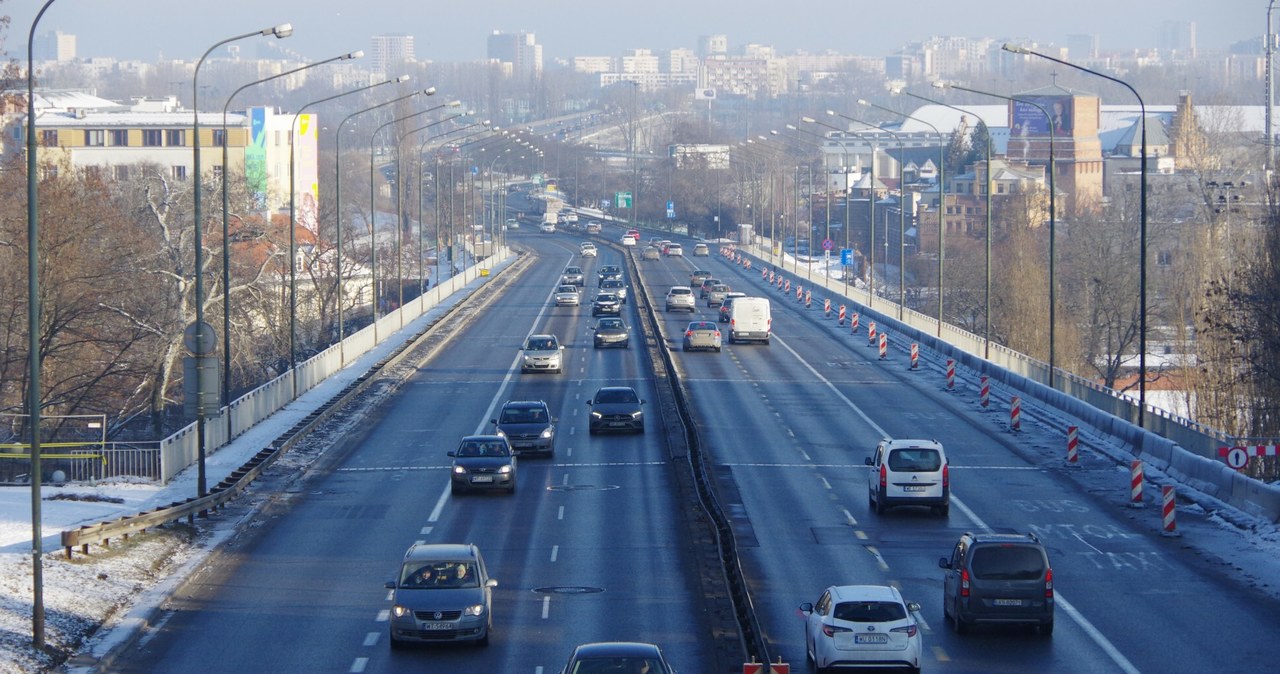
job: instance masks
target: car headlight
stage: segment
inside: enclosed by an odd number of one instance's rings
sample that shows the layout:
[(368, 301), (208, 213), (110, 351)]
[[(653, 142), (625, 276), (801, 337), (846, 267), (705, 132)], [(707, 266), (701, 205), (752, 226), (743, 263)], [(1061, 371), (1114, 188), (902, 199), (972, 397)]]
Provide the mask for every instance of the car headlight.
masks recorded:
[(484, 604), (477, 604), (465, 608), (463, 611), (463, 615), (474, 616), (484, 616), (485, 608)]
[(642, 418), (643, 412), (641, 411), (636, 411), (631, 414), (632, 419), (638, 419)]
[(508, 464), (509, 465), (504, 465), (499, 468), (499, 473), (508, 474), (512, 472), (512, 466)]
[(394, 605), (391, 610), (393, 617), (399, 618), (404, 616), (410, 613), (410, 611), (407, 607), (399, 605)]
[(548, 439), (553, 437), (554, 433), (554, 428), (548, 427), (541, 432), (540, 437), (543, 439)]
[(501, 437), (506, 437), (505, 431), (500, 428), (496, 430), (496, 435), (500, 436)]
[(591, 417), (594, 419), (601, 419), (603, 415), (600, 412), (594, 411), (591, 412)]
[(530, 363), (534, 361), (534, 357), (530, 355), (525, 355), (524, 358), (524, 362), (526, 363)]
[(467, 473), (467, 469), (460, 465), (455, 465), (453, 468), (453, 473), (460, 475)]

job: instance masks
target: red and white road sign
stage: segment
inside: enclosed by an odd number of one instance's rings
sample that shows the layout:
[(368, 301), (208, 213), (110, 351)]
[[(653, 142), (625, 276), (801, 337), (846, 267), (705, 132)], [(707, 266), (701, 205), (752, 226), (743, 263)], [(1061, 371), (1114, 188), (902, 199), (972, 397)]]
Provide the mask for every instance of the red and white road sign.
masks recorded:
[(1218, 450), (1219, 456), (1223, 458), (1228, 466), (1236, 470), (1243, 470), (1252, 456), (1275, 456), (1280, 453), (1280, 445), (1255, 445), (1253, 446), (1237, 446), (1231, 447), (1221, 446)]

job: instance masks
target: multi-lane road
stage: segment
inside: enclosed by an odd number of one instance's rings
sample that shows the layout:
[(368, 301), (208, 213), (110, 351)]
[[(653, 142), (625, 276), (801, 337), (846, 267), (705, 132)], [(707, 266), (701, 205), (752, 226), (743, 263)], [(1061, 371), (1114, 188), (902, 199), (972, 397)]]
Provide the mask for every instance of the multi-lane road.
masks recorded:
[[(419, 369), (394, 398), (315, 464), (294, 495), (267, 509), (172, 598), (160, 622), (112, 667), (123, 672), (281, 672), (298, 671), (559, 672), (574, 644), (620, 639), (658, 642), (681, 672), (720, 672), (690, 541), (689, 515), (678, 493), (679, 461), (670, 461), (661, 410), (650, 403), (647, 434), (635, 436), (589, 436), (585, 401), (602, 385), (631, 384), (651, 403), (659, 397), (638, 328), (630, 350), (592, 349), (590, 299), (598, 265), (624, 262), (621, 251), (602, 245), (599, 258), (577, 258), (579, 235), (520, 230), (509, 237), (537, 257), (535, 264)], [(965, 672), (1260, 671), (1273, 667), (1276, 650), (1265, 636), (1280, 631), (1280, 606), (1213, 570), (1106, 494), (1089, 490), (1088, 471), (1117, 471), (1101, 460), (1070, 472), (1027, 446), (1035, 440), (1015, 437), (919, 373), (878, 361), (874, 352), (793, 302), (775, 301), (773, 344), (726, 345), (721, 353), (679, 353), (680, 336), (689, 320), (717, 315), (701, 301), (695, 315), (662, 313), (662, 294), (672, 284), (686, 284), (695, 265), (712, 271), (736, 289), (765, 295), (757, 277), (716, 257), (666, 258), (638, 265), (648, 290), (714, 471), (715, 487), (730, 513), (757, 614), (772, 653), (803, 670), (805, 655), (798, 606), (831, 584), (894, 584), (921, 607), (927, 671)], [(982, 630), (960, 637), (943, 621), (938, 563), (964, 530), (1034, 530), (1050, 549), (1058, 601), (1056, 630), (1050, 638), (1019, 630)], [(386, 639), (389, 581), (405, 548), (414, 542), (476, 542), (497, 581), (493, 638), (488, 648), (444, 647), (390, 651)], [(488, 431), (495, 407), (508, 399), (546, 399), (559, 421), (555, 457), (521, 459), (517, 494), (449, 496), (448, 452), (464, 434)], [(946, 445), (951, 464), (953, 507), (946, 518), (907, 508), (877, 516), (867, 508), (865, 456), (885, 436), (937, 438)], [(553, 332), (566, 344), (564, 374), (520, 374), (516, 349), (531, 332)], [(589, 277), (582, 307), (555, 307), (550, 299), (561, 269), (571, 263), (585, 267)], [(632, 301), (622, 314), (634, 327), (641, 321)]]

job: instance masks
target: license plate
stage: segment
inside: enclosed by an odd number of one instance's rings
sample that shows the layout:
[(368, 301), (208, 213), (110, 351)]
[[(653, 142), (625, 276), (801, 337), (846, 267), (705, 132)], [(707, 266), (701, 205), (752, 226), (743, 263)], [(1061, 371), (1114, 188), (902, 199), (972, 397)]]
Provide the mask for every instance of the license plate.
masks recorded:
[(995, 606), (1022, 606), (1022, 600), (1018, 599), (995, 599), (993, 602)]
[(905, 492), (922, 492), (926, 491), (926, 486), (908, 485), (903, 488)]
[(610, 422), (609, 425), (611, 427), (623, 427), (627, 426), (627, 422)]
[(492, 483), (494, 480), (493, 476), (483, 475), (478, 476), (474, 476), (470, 479), (474, 483)]
[(855, 634), (855, 643), (860, 644), (886, 644), (889, 642), (889, 638), (887, 634)]
[(422, 630), (435, 631), (450, 630), (455, 628), (454, 623), (448, 622), (426, 622), (422, 624)]

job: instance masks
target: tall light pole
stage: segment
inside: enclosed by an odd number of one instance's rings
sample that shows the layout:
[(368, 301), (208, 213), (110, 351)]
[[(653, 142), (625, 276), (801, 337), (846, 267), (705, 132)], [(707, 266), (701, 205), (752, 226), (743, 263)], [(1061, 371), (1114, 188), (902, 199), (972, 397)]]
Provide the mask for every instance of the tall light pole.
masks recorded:
[[(343, 302), (345, 295), (345, 285), (343, 275), (343, 213), (341, 205), (341, 163), (342, 127), (357, 115), (421, 95), (431, 96), (436, 93), (435, 87), (428, 87), (357, 111), (349, 115), (338, 124), (335, 134), (336, 147), (335, 152), (335, 205), (338, 289), (336, 301), (339, 331), (338, 338), (341, 364), (345, 365), (345, 348), (343, 344), (345, 327)], [(400, 77), (398, 81), (407, 81), (410, 77), (406, 75)]]
[(293, 397), (297, 397), (297, 377), (294, 371), (296, 364), (297, 300), (296, 271), (296, 228), (297, 224), (296, 201), (296, 177), (295, 158), (297, 147), (295, 140), (298, 122), (303, 112), (312, 106), (375, 88), (382, 85), (399, 83), (402, 79), (398, 77), (348, 90), (304, 104), (295, 114), (291, 122), (289, 137), (290, 154), (289, 169), (289, 211), (290, 215), (289, 228), (289, 275), (290, 297), (289, 339), (290, 367)]
[[(802, 129), (795, 125), (788, 123), (786, 128), (797, 132), (796, 142), (816, 149), (822, 154), (824, 177), (824, 200), (826, 204), (826, 214), (824, 242), (830, 240), (830, 232), (831, 208), (829, 171), (827, 165), (825, 147), (823, 143), (807, 142), (801, 141), (798, 135), (805, 134), (816, 138), (824, 142), (828, 139), (824, 136)], [(824, 275), (829, 276), (827, 266), (830, 252), (824, 248)], [(812, 260), (812, 226), (810, 226), (810, 238), (809, 242), (810, 254)], [(809, 264), (808, 280), (812, 280), (812, 263)], [(810, 175), (810, 212), (811, 210), (812, 188), (812, 178)]]
[[(868, 306), (873, 306), (874, 290), (875, 212), (876, 192), (875, 188), (876, 178), (876, 156), (878, 152), (878, 144), (876, 139), (872, 141), (870, 164), (869, 228), (868, 255)], [(810, 117), (801, 117), (802, 122), (816, 124), (843, 134), (850, 131), (820, 121)], [(876, 132), (883, 131), (893, 136), (902, 145), (901, 140), (890, 131), (876, 127), (860, 120), (839, 115), (847, 120), (863, 125)], [(888, 224), (886, 219), (886, 234), (885, 238), (886, 252), (885, 264), (887, 273)], [(828, 111), (829, 116), (838, 116), (832, 111)], [(903, 163), (899, 160), (900, 176)], [(900, 211), (904, 206), (900, 202)], [(900, 179), (900, 193), (902, 188)]]
[[(419, 196), (418, 211), (419, 231), (419, 252), (421, 261), (423, 244), (422, 239), (422, 225), (425, 221), (423, 212), (424, 208), (424, 193), (421, 187), (424, 183), (424, 155), (427, 143), (478, 126), (489, 126), (490, 120), (481, 121), (442, 133), (433, 137), (429, 136), (423, 139), (418, 152), (418, 162), (419, 170), (418, 174)], [(438, 190), (439, 170), (439, 162), (437, 157), (437, 169), (433, 179), (433, 188), (437, 196), (435, 200), (436, 210), (435, 225), (436, 237), (435, 246), (437, 261), (436, 277), (438, 282), (440, 278), (440, 227)], [(425, 286), (420, 288), (419, 293), (425, 293)], [(420, 279), (425, 277), (420, 270)]]
[[(442, 277), (442, 271), (441, 202), (439, 189), (441, 181), (440, 154), (437, 148), (435, 154), (435, 171), (433, 177), (433, 187), (435, 214), (436, 245), (435, 246), (437, 259), (436, 268), (437, 284)], [(496, 131), (496, 127), (471, 133), (454, 140), (456, 142), (479, 135), (488, 131)], [(422, 155), (426, 150), (426, 144), (431, 138), (424, 139), (418, 154)], [(463, 127), (441, 135), (447, 135), (458, 132), (469, 127)], [(490, 120), (485, 120), (482, 124), (486, 126), (490, 124)], [(449, 245), (450, 254), (452, 251), (452, 238)], [(450, 222), (452, 228), (452, 214), (450, 214)], [(436, 136), (437, 140), (442, 136)], [(422, 183), (421, 176), (419, 182)]]
[[(192, 144), (193, 150), (193, 241), (195, 256), (194, 266), (196, 315), (192, 340), (197, 348), (193, 349), (198, 359), (203, 359), (214, 344), (204, 342), (214, 340), (213, 331), (205, 329), (204, 316), (204, 272), (203, 235), (201, 146), (198, 95), (198, 75), (205, 59), (216, 49), (231, 42), (252, 37), (272, 35), (281, 39), (292, 35), (291, 24), (286, 23), (272, 27), (227, 38), (208, 48), (197, 62), (193, 72), (192, 98), (193, 124)], [(199, 364), (194, 368), (195, 378), (194, 393), (196, 404), (198, 459), (197, 492), (200, 498), (207, 494), (205, 462), (206, 450), (205, 423), (205, 397), (203, 387), (203, 369)]]
[[(458, 113), (410, 130), (398, 136), (395, 145), (396, 179), (397, 213), (398, 224), (397, 279), (400, 306), (404, 305), (403, 288), (403, 235), (405, 228), (404, 224), (403, 193), (404, 173), (401, 168), (400, 157), (400, 148), (405, 138), (448, 121), (454, 120), (466, 113)], [(419, 235), (418, 239), (419, 245), (418, 251), (419, 293), (421, 293), (423, 274), (422, 236), (423, 224), (419, 217), (418, 227)], [(416, 189), (421, 193), (421, 181)], [(401, 327), (403, 327), (403, 313), (401, 313)]]
[(943, 309), (944, 305), (944, 278), (943, 273), (945, 257), (945, 216), (946, 206), (945, 183), (945, 155), (946, 145), (945, 140), (937, 126), (923, 119), (897, 111), (887, 107), (872, 103), (864, 99), (858, 99), (857, 104), (872, 107), (908, 119), (916, 121), (930, 127), (937, 136), (939, 141), (939, 157), (937, 169), (938, 173), (937, 182), (939, 192), (938, 215), (938, 267), (937, 284), (938, 292), (937, 315), (937, 336), (941, 337), (942, 327), (944, 319)]
[(1146, 363), (1147, 345), (1147, 265), (1148, 261), (1147, 214), (1148, 151), (1147, 140), (1146, 110), (1144, 101), (1134, 88), (1122, 80), (1082, 66), (1016, 45), (1005, 43), (1002, 48), (1012, 53), (1039, 57), (1116, 83), (1126, 88), (1138, 101), (1140, 108), (1141, 159), (1140, 170), (1140, 303), (1139, 352), (1139, 395), (1138, 426), (1143, 428), (1145, 420), (1147, 369)]
[(934, 82), (938, 88), (949, 88), (1006, 100), (1015, 104), (1022, 103), (1038, 109), (1044, 116), (1049, 135), (1048, 174), (1049, 206), (1049, 247), (1048, 258), (1049, 308), (1048, 312), (1049, 330), (1049, 349), (1048, 354), (1049, 384), (1050, 388), (1055, 388), (1056, 322), (1056, 290), (1055, 267), (1056, 252), (1055, 248), (1056, 238), (1055, 233), (1056, 223), (1055, 148), (1055, 133), (1052, 115), (1044, 106), (1029, 99), (1015, 96), (1011, 97), (969, 88), (952, 83)]
[(31, 434), (31, 492), (33, 599), (33, 645), (38, 649), (45, 648), (45, 615), (43, 597), (41, 502), (42, 481), (40, 432), (41, 404), (41, 356), (39, 285), (38, 279), (39, 239), (37, 199), (38, 195), (38, 172), (33, 64), (35, 31), (40, 20), (54, 0), (47, 0), (36, 14), (29, 31), (26, 80), (27, 88), (26, 149), (27, 155), (28, 293), (28, 372), (27, 409)]
[[(230, 390), (231, 355), (230, 342), (230, 262), (228, 170), (229, 162), (228, 113), (232, 100), (241, 92), (250, 87), (276, 79), (288, 76), (308, 69), (342, 60), (348, 60), (363, 57), (363, 51), (356, 51), (312, 63), (245, 84), (233, 91), (224, 104), (222, 119), (222, 183), (221, 187), (222, 207), (222, 242), (223, 346), (222, 394), (221, 403), (224, 407), (229, 404)], [(226, 419), (228, 440), (232, 435), (232, 417), (228, 414)], [(339, 265), (341, 260), (339, 248)]]

